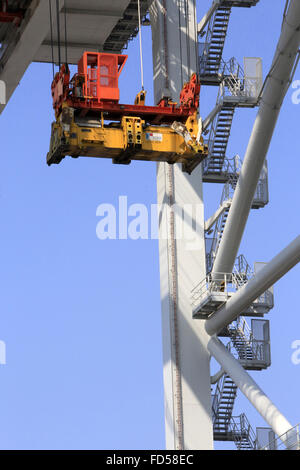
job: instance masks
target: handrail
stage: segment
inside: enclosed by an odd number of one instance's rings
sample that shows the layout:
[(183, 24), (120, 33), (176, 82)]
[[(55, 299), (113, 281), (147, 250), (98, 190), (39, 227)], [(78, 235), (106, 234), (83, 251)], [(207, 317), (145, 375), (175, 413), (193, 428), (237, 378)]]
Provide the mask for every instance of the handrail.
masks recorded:
[(213, 277), (210, 272), (202, 281), (193, 288), (191, 293), (192, 297), (192, 303), (198, 302), (208, 293), (221, 293), (226, 295), (231, 290), (233, 293), (235, 290), (234, 286), (238, 283), (233, 280), (237, 276), (232, 273), (214, 273)]
[[(228, 168), (223, 171), (227, 174), (228, 181), (224, 185), (221, 197), (220, 204), (221, 206), (225, 201), (230, 202), (232, 201), (239, 176), (239, 167), (241, 160), (237, 155), (234, 160), (234, 169), (227, 159), (227, 166)], [(209, 270), (212, 270), (212, 266), (222, 237), (222, 226), (225, 215), (225, 211), (215, 222), (213, 236), (207, 238), (213, 240), (207, 257), (208, 259), (208, 266)], [(267, 190), (266, 187), (266, 178), (263, 174), (259, 180), (253, 202), (255, 204), (259, 207), (266, 204), (268, 199), (266, 195)], [(213, 144), (213, 140), (208, 144), (210, 151)], [(204, 170), (209, 168), (209, 157)], [(248, 263), (244, 259), (245, 266), (249, 267)], [(214, 127), (211, 132), (215, 132)], [(238, 262), (239, 257), (237, 259)]]
[(239, 437), (243, 437), (243, 438), (247, 437), (249, 445), (255, 450), (257, 446), (256, 436), (245, 414), (243, 412), (240, 416), (236, 416), (231, 418), (230, 425), (231, 430), (236, 446), (240, 449), (240, 442)]
[(260, 450), (300, 450), (300, 423), (299, 423), (288, 431), (270, 442), (269, 444), (259, 449)]
[[(191, 300), (192, 306), (197, 307), (203, 298), (204, 299), (209, 294), (220, 295), (224, 302), (234, 293), (246, 284), (252, 276), (246, 279), (242, 274), (237, 272), (229, 273), (210, 273), (191, 290)], [(265, 305), (266, 304), (271, 305), (273, 297), (272, 292), (267, 291), (260, 295), (256, 301), (259, 304)]]
[[(265, 367), (269, 365), (268, 354), (266, 354), (266, 347), (269, 343), (265, 340), (260, 340), (252, 339), (247, 345), (246, 342), (243, 346), (239, 346), (238, 350), (235, 348), (233, 340), (228, 343), (230, 346), (230, 351), (233, 356), (244, 364), (244, 365), (249, 366), (252, 364), (256, 366), (263, 366)], [(249, 353), (251, 353), (251, 357), (249, 357)]]

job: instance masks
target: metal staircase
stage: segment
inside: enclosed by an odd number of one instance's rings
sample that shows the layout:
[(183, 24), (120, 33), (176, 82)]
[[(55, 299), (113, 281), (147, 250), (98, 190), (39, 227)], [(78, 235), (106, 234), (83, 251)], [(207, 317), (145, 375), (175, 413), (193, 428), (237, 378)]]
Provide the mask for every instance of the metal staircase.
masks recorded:
[(241, 361), (245, 361), (247, 363), (253, 361), (255, 354), (254, 355), (253, 345), (250, 334), (247, 336), (244, 330), (237, 325), (236, 327), (230, 327), (230, 335), (231, 341), (233, 346), (237, 352), (238, 356)]
[(259, 0), (221, 0), (221, 4), (225, 6), (236, 7), (249, 7), (247, 8), (254, 6), (258, 3)]
[[(219, 209), (206, 222), (206, 246), (207, 276), (192, 291), (192, 306), (194, 318), (206, 318), (227, 302), (236, 291), (244, 286), (260, 267), (256, 265), (253, 271), (243, 256), (238, 256), (232, 273), (212, 273), (213, 265), (223, 233), (241, 170), (241, 162), (238, 156), (231, 160), (227, 158), (227, 149), (236, 108), (252, 108), (258, 105), (262, 86), (262, 71), (261, 60), (257, 58), (244, 58), (244, 68), (233, 58), (226, 63), (223, 59), (223, 52), (229, 24), (232, 7), (251, 7), (256, 5), (259, 0), (215, 0), (211, 8), (198, 25), (198, 30), (201, 37), (205, 36), (204, 42), (199, 44), (199, 72), (202, 85), (214, 85), (219, 87), (216, 105), (204, 122), (204, 133), (209, 132), (207, 143), (209, 151), (208, 157), (202, 163), (204, 182), (224, 183)], [(217, 381), (212, 398), (212, 406), (214, 441), (233, 441), (238, 450), (255, 450), (261, 447), (258, 431), (254, 433), (245, 415), (233, 416), (234, 403), (237, 395), (237, 388), (230, 376), (225, 373)], [(251, 318), (251, 329), (243, 317), (239, 317), (218, 335), (227, 338), (227, 348), (246, 370), (265, 370), (270, 364), (270, 340), (268, 320)], [(273, 291), (270, 289), (252, 303), (242, 315), (254, 317), (262, 316), (273, 307)], [(265, 163), (251, 207), (257, 209), (265, 206), (268, 202), (268, 192), (267, 163)], [(271, 429), (265, 428), (268, 434), (272, 433)]]
[[(227, 219), (230, 208), (230, 205), (227, 205), (224, 210), (217, 220), (214, 226), (214, 230), (211, 230), (207, 233), (209, 234), (213, 232), (213, 237), (211, 238), (206, 237), (206, 246), (209, 247), (206, 254), (207, 270), (208, 273), (212, 271), (213, 263), (221, 240)], [(232, 198), (231, 190), (234, 191), (237, 183), (238, 178), (236, 174), (231, 174), (228, 182), (224, 186), (220, 202), (220, 206), (225, 202), (231, 202)]]
[(218, 382), (216, 386), (215, 394), (213, 396), (212, 408), (213, 414), (213, 422), (214, 440), (224, 440), (224, 438), (228, 433), (234, 405), (235, 400), (237, 393), (237, 387), (229, 376), (225, 374)]
[(262, 80), (261, 76), (253, 77), (246, 77), (243, 69), (233, 57), (227, 63), (223, 63), (223, 77), (219, 87), (215, 109), (219, 111), (211, 122), (208, 140), (207, 143), (209, 152), (207, 157), (203, 162), (203, 182), (219, 182), (221, 177), (224, 172), (224, 166), (226, 159), (226, 153), (234, 115), (236, 108), (252, 108), (258, 105), (258, 99), (262, 84)]
[(270, 349), (269, 320), (251, 320), (251, 329), (244, 317), (239, 317), (237, 320), (227, 327), (226, 331), (220, 334), (220, 336), (228, 336), (232, 340), (228, 343), (227, 347), (230, 351), (239, 361), (246, 370), (263, 370), (268, 368), (271, 364), (270, 357)]
[(223, 169), (229, 139), (234, 115), (235, 107), (229, 105), (228, 107), (225, 102), (211, 126), (208, 144), (209, 153), (204, 166), (205, 169), (204, 174), (221, 174)]
[(213, 403), (212, 407), (213, 415), (213, 433), (215, 441), (229, 441), (234, 442), (238, 450), (254, 450), (257, 448), (256, 437), (254, 432), (248, 420), (244, 414), (234, 417), (232, 416), (234, 404), (237, 393), (237, 387), (228, 375), (224, 375), (219, 381), (216, 388), (216, 393), (213, 397)]
[[(199, 43), (199, 53), (200, 57), (199, 64), (199, 70), (201, 82), (204, 85), (217, 85), (222, 81), (224, 74), (222, 56), (228, 29), (231, 11), (232, 7), (248, 7), (255, 6), (259, 0), (221, 0), (219, 5), (213, 13), (207, 26), (205, 41), (204, 43)], [(203, 37), (203, 33), (201, 30), (201, 34)]]
[(209, 154), (203, 163), (203, 182), (219, 182), (224, 175), (224, 166), (226, 159), (226, 152), (234, 114), (236, 107), (256, 107), (262, 86), (262, 76), (261, 61), (256, 58), (250, 58), (244, 59), (244, 70), (233, 57), (227, 62), (223, 60), (223, 53), (229, 22), (232, 7), (248, 7), (255, 6), (259, 0), (231, 0), (220, 0), (218, 6), (212, 7), (212, 13), (207, 24), (204, 20), (203, 27), (199, 29), (200, 37), (204, 35), (204, 28), (206, 27), (205, 43), (199, 43), (199, 72), (201, 84), (219, 86), (216, 108), (219, 112), (215, 116), (211, 125), (208, 141)]
[(257, 442), (256, 435), (249, 422), (245, 414), (240, 414), (242, 415), (236, 417), (232, 417), (230, 424), (230, 429), (231, 439), (235, 444), (238, 450), (256, 450), (258, 447)]
[(220, 83), (222, 79), (222, 74), (220, 70), (222, 62), (222, 57), (230, 18), (231, 8), (222, 6), (216, 10), (209, 23), (207, 28), (207, 32), (205, 42), (199, 45), (200, 49), (200, 60), (199, 64), (200, 70), (200, 79), (202, 84), (207, 85), (215, 85)]
[(253, 269), (252, 268), (247, 261), (244, 255), (240, 254), (236, 259), (233, 271), (239, 274), (240, 283), (240, 287), (242, 287), (244, 283), (248, 282), (248, 280), (252, 277), (253, 273)]
[[(237, 394), (237, 387), (229, 375), (225, 374), (216, 382), (215, 392), (212, 397), (212, 408), (214, 441), (230, 441), (234, 442), (238, 450), (254, 450), (260, 447), (256, 436), (245, 414), (233, 417), (233, 410), (235, 401)], [(268, 329), (265, 341), (256, 340), (255, 333), (248, 325), (245, 319), (240, 317), (225, 329), (225, 331), (218, 336), (228, 336), (231, 340), (226, 347), (233, 354), (233, 347), (237, 353), (237, 358), (244, 368), (250, 370), (262, 370), (270, 366), (269, 329), (268, 321), (256, 320), (252, 320), (255, 322), (265, 322)]]
[[(239, 158), (238, 155), (235, 161), (235, 173), (231, 172), (227, 174), (227, 181), (224, 186), (223, 189), (220, 202), (220, 206), (224, 205), (224, 209), (214, 224), (214, 229), (210, 228), (206, 235), (206, 253), (207, 271), (208, 273), (212, 271), (213, 264), (224, 230), (230, 208), (230, 204), (233, 198), (233, 195), (236, 188), (239, 176), (238, 166), (242, 164)], [(268, 186), (267, 173), (264, 169), (261, 175), (252, 204), (252, 209), (256, 209), (263, 208), (268, 202)], [(212, 238), (207, 236), (213, 233)], [(239, 159), (239, 163), (236, 162)], [(226, 201), (227, 205), (224, 204)]]

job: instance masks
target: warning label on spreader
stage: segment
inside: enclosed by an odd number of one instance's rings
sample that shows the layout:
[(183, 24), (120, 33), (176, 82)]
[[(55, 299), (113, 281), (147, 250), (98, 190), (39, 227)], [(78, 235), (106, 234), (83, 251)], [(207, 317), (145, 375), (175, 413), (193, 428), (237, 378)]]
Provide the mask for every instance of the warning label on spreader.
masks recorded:
[(163, 138), (162, 134), (160, 133), (155, 133), (147, 132), (146, 135), (146, 139), (147, 141), (162, 142)]

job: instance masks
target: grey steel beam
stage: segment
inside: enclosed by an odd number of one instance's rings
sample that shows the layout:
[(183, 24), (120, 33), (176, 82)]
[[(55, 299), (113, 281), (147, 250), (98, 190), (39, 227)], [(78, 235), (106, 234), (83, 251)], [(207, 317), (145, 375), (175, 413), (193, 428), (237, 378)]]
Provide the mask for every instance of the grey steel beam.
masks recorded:
[(248, 146), (224, 230), (213, 268), (213, 272), (231, 272), (234, 264), (246, 224), (257, 185), (269, 147), (280, 111), (281, 106), (291, 80), (300, 42), (300, 2), (296, 0), (291, 0), (289, 7), (283, 22), (281, 34), (271, 69), (266, 81), (261, 100), (259, 109)]
[[(69, 42), (67, 43), (68, 59), (68, 64), (78, 64), (78, 58), (86, 51), (103, 52), (103, 45), (96, 46), (95, 44), (89, 44)], [(37, 56), (35, 56), (34, 61), (38, 62), (47, 63), (52, 63), (52, 50), (51, 41), (45, 40), (39, 48)], [(65, 49), (66, 45), (64, 41), (61, 41), (60, 45), (62, 53), (62, 58), (65, 59)], [(55, 51), (57, 51), (58, 45), (57, 41), (53, 41), (53, 46)], [(55, 53), (54, 60), (55, 64), (58, 65), (58, 59)]]
[(118, 12), (114, 12), (109, 10), (90, 9), (78, 8), (67, 8), (63, 11), (68, 15), (92, 16), (108, 17), (113, 18), (120, 19), (124, 16)]
[[(18, 36), (18, 39), (5, 63), (2, 65), (2, 69), (0, 75), (0, 80), (3, 80), (6, 84), (6, 103), (9, 99), (18, 85), (27, 68), (33, 60), (48, 31), (49, 15), (49, 6), (48, 1), (44, 0), (42, 1), (33, 1), (30, 6), (30, 10), (31, 14), (28, 17), (26, 23)], [(0, 105), (0, 114), (3, 110), (6, 105)], [(60, 0), (60, 9), (63, 5), (63, 0)]]
[(205, 323), (205, 328), (208, 334), (213, 335), (219, 332), (238, 317), (243, 311), (249, 307), (254, 300), (255, 300), (268, 289), (298, 263), (300, 262), (300, 236), (299, 236), (261, 269), (240, 289), (228, 300), (226, 304), (209, 317)]

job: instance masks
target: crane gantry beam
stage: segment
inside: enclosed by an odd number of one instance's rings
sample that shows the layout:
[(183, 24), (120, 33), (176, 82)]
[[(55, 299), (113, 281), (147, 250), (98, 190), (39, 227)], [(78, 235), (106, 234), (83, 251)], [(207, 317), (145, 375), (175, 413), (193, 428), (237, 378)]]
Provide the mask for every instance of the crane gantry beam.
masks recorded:
[[(24, 74), (26, 70), (33, 60), (35, 55), (47, 32), (45, 29), (45, 24), (48, 24), (49, 18), (49, 9), (48, 2), (44, 1), (38, 2), (32, 2), (32, 7), (25, 20), (26, 21), (25, 25), (21, 25), (21, 30), (18, 35), (18, 40), (13, 44), (8, 44), (7, 48), (12, 50), (3, 64), (3, 58), (0, 62), (1, 66), (0, 78), (6, 85), (6, 103), (7, 103)], [(0, 114), (5, 107), (5, 104), (0, 104)]]
[[(6, 104), (18, 85), (31, 62), (58, 63), (58, 49), (61, 49), (61, 60), (66, 61), (65, 53), (67, 49), (69, 64), (77, 64), (83, 53), (87, 50), (93, 51), (120, 52), (131, 38), (135, 36), (138, 24), (137, 5), (135, 0), (102, 0), (98, 2), (91, 0), (76, 0), (76, 2), (68, 2), (65, 9), (65, 0), (39, 0), (28, 0), (24, 9), (24, 15), (17, 24), (10, 24), (11, 28), (7, 29), (7, 24), (0, 21), (1, 48), (0, 53), (0, 78), (6, 85)], [(142, 17), (147, 13), (147, 0), (140, 0)], [(60, 36), (57, 31), (57, 4), (59, 12)], [(5, 103), (0, 108), (0, 113), (5, 109)]]

